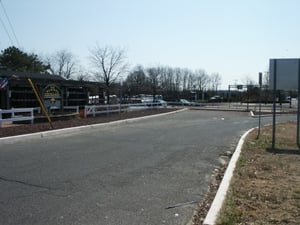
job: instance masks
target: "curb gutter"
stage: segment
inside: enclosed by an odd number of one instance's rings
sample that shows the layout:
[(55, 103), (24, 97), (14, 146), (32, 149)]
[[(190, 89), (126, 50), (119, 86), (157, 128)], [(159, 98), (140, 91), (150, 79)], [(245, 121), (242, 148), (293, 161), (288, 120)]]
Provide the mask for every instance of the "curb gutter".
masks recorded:
[(242, 136), (239, 141), (235, 151), (232, 157), (226, 170), (223, 178), (211, 206), (205, 219), (203, 224), (206, 225), (213, 225), (215, 224), (224, 201), (226, 196), (226, 194), (230, 185), (230, 182), (233, 175), (233, 172), (236, 166), (236, 164), (240, 155), (243, 144), (246, 137), (251, 131), (255, 129), (256, 128), (252, 128), (242, 135)]

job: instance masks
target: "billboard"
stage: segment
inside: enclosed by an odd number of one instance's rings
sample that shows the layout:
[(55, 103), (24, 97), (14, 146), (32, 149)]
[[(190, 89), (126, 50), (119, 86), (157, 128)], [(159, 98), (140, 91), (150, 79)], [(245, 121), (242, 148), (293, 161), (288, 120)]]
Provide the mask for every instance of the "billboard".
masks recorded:
[(300, 59), (294, 58), (290, 59), (270, 59), (269, 69), (270, 73), (269, 72), (270, 89), (274, 89), (274, 74), (276, 70), (276, 89), (279, 90), (298, 90), (299, 68), (300, 64), (299, 66)]

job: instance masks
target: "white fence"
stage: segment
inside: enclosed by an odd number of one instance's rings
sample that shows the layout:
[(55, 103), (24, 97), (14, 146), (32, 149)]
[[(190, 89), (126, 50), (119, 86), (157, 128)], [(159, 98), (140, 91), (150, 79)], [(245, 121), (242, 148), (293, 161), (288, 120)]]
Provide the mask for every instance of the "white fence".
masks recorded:
[[(31, 121), (31, 124), (33, 124), (34, 120), (34, 114), (35, 112), (39, 114), (41, 113), (41, 109), (40, 107), (36, 107), (34, 108), (16, 108), (1, 110), (0, 108), (0, 127), (2, 127), (4, 122), (8, 122), (25, 121)], [(63, 109), (66, 110), (70, 111), (75, 111), (75, 113), (79, 114), (79, 106), (64, 106)], [(53, 110), (57, 110), (57, 108), (53, 107), (50, 108), (50, 114)]]
[[(154, 103), (150, 102), (152, 103), (130, 104), (105, 105), (97, 105), (85, 106), (84, 112), (84, 116), (86, 117), (90, 115), (94, 116), (94, 117), (98, 114), (106, 114), (119, 112), (140, 110), (152, 108), (164, 107), (166, 107), (161, 105), (163, 104), (158, 103)], [(14, 108), (7, 110), (1, 110), (0, 108), (0, 127), (2, 127), (3, 123), (5, 122), (26, 121), (30, 121), (33, 125), (34, 119), (34, 112), (40, 113), (41, 111), (40, 107), (36, 107), (34, 108)], [(79, 106), (64, 106), (64, 110), (75, 110), (76, 113), (79, 114)], [(56, 108), (50, 108), (50, 111), (56, 110)]]
[[(63, 110), (68, 111), (73, 111), (78, 114), (79, 114), (79, 106), (63, 106)], [(51, 113), (55, 111), (56, 110), (60, 110), (60, 108), (58, 107), (53, 107), (53, 106), (49, 108), (49, 112)]]
[[(34, 112), (33, 114), (34, 108), (13, 108), (9, 110), (1, 110), (0, 108), (0, 127), (2, 127), (3, 122), (7, 122), (22, 121), (28, 121), (30, 120), (32, 124), (34, 120)], [(3, 118), (3, 114), (5, 114), (7, 118)]]
[(98, 114), (106, 114), (118, 112), (121, 113), (121, 112), (130, 111), (140, 110), (152, 108), (166, 107), (159, 103), (154, 102), (149, 102), (149, 103), (129, 104), (125, 104), (105, 105), (86, 105), (84, 111), (84, 116), (85, 118), (90, 115), (91, 115), (94, 117)]
[[(68, 111), (74, 111), (74, 113), (79, 114), (79, 106), (65, 106), (64, 105), (63, 110), (70, 112)], [(59, 110), (61, 109), (57, 107), (53, 107), (53, 106), (49, 108), (49, 113), (51, 113), (55, 111), (55, 110)], [(35, 111), (39, 114), (41, 113), (41, 107), (36, 107), (32, 109)]]

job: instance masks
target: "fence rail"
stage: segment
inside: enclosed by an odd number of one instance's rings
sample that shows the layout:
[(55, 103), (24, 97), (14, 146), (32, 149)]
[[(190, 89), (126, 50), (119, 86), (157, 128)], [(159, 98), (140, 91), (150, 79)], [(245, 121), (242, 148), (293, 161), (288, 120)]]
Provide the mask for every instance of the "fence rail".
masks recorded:
[[(34, 114), (36, 113), (40, 114), (41, 112), (41, 108), (39, 107), (36, 107), (32, 108), (18, 108), (6, 109), (4, 110), (0, 109), (0, 127), (2, 127), (4, 122), (8, 122), (25, 121), (31, 121), (31, 124), (35, 123), (34, 122)], [(79, 106), (64, 106), (63, 109), (66, 110), (70, 110), (75, 111), (75, 113), (79, 114)], [(50, 111), (57, 109), (53, 107), (54, 108), (50, 108)]]
[[(160, 103), (152, 102), (148, 102), (150, 103), (128, 104), (105, 105), (86, 105), (84, 109), (84, 117), (92, 115), (94, 118), (98, 114), (120, 113), (127, 111), (133, 111), (147, 109), (152, 108), (165, 107)], [(34, 113), (40, 113), (40, 107), (36, 107), (34, 108), (16, 108), (1, 110), (0, 108), (0, 127), (2, 127), (4, 122), (28, 121), (30, 121), (33, 125), (34, 119)], [(75, 110), (79, 115), (79, 106), (64, 106), (64, 110)], [(55, 110), (55, 108), (51, 108), (50, 110)]]
[[(66, 111), (74, 110), (76, 114), (77, 113), (78, 115), (79, 111), (79, 106), (63, 106), (63, 110), (68, 110)], [(53, 107), (53, 106), (49, 108), (49, 112), (51, 113), (56, 110), (60, 110), (60, 108), (58, 107)]]
[[(13, 108), (9, 110), (1, 110), (0, 108), (0, 127), (2, 127), (3, 123), (3, 122), (7, 122), (24, 121), (28, 121), (30, 120), (32, 124), (34, 120), (34, 108)], [(7, 115), (5, 117), (7, 118), (3, 118), (3, 114)]]
[[(67, 111), (74, 110), (75, 112), (75, 113), (79, 114), (79, 106), (63, 106), (63, 110), (69, 110)], [(61, 109), (58, 107), (53, 107), (53, 106), (49, 108), (50, 113), (53, 113), (51, 112), (57, 110)], [(39, 115), (41, 112), (41, 107), (35, 107), (33, 108)]]
[(85, 118), (90, 115), (91, 115), (94, 117), (98, 114), (106, 114), (119, 112), (119, 113), (127, 111), (132, 111), (145, 109), (163, 107), (161, 104), (162, 103), (150, 102), (149, 103), (129, 104), (125, 104), (105, 105), (86, 105), (84, 111), (84, 116)]

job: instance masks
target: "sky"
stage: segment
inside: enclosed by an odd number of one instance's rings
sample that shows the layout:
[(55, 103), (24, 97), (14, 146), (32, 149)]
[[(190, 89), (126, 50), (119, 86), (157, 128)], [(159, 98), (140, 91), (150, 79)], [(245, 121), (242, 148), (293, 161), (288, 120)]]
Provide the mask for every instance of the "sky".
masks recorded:
[(258, 73), (268, 71), (270, 58), (299, 58), (300, 54), (300, 0), (294, 0), (161, 0), (53, 0), (49, 1), (33, 0), (0, 0), (5, 10), (0, 6), (0, 51), (13, 45), (26, 52), (42, 55), (50, 54), (60, 50), (65, 49), (73, 53), (81, 64), (88, 70), (90, 66), (89, 59), (90, 51), (97, 45), (127, 49), (127, 59), (132, 68), (139, 63), (145, 67), (160, 65), (175, 67), (188, 68), (192, 70), (201, 69), (205, 70), (208, 74), (219, 73), (222, 78), (222, 89), (227, 88), (229, 84), (244, 84), (248, 79), (258, 82)]

